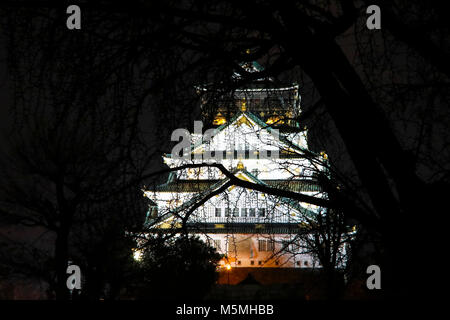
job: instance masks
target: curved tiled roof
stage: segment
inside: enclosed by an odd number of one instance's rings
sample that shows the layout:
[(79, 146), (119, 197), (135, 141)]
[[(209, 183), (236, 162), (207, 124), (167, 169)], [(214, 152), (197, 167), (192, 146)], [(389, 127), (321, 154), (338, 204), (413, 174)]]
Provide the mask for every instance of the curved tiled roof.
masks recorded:
[[(153, 191), (158, 192), (201, 192), (211, 188), (212, 185), (216, 184), (219, 180), (176, 180), (159, 186)], [(308, 179), (303, 179), (301, 180), (260, 180), (268, 185), (282, 189), (297, 192), (321, 192), (321, 187), (316, 181)]]

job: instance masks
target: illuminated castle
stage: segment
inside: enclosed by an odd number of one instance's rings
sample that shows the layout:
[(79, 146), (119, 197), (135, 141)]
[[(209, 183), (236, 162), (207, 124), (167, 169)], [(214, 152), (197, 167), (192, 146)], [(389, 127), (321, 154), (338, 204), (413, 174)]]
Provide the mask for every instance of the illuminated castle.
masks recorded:
[[(196, 233), (225, 256), (221, 264), (228, 267), (279, 267), (302, 268), (319, 267), (319, 262), (305, 248), (297, 236), (307, 221), (323, 208), (303, 203), (230, 184), (230, 179), (216, 167), (199, 167), (172, 171), (167, 182), (151, 190), (146, 190), (145, 194), (152, 202), (147, 218), (147, 224), (155, 231), (162, 232), (184, 227), (191, 233)], [(324, 170), (322, 165), (326, 158), (325, 154), (318, 155), (308, 150), (306, 129), (299, 126), (295, 120), (301, 113), (298, 85), (286, 86), (275, 85), (270, 79), (261, 79), (244, 88), (239, 88), (225, 96), (206, 86), (197, 89), (202, 96), (202, 108), (205, 127), (190, 136), (190, 147), (184, 149), (183, 158), (177, 154), (165, 154), (163, 158), (166, 165), (173, 168), (189, 164), (201, 164), (220, 163), (237, 178), (257, 185), (274, 187), (320, 198), (326, 197), (317, 182), (316, 173)], [(259, 65), (255, 63), (244, 66), (250, 72), (258, 71)], [(200, 133), (209, 128), (215, 129), (212, 138)]]

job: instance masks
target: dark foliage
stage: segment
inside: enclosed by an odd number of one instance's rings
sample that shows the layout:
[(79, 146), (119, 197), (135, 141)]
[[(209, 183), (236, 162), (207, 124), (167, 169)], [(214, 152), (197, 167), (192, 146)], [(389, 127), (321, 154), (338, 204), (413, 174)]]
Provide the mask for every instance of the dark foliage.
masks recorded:
[(158, 242), (152, 243), (143, 256), (141, 263), (141, 268), (142, 278), (137, 292), (137, 298), (142, 299), (189, 299), (201, 299), (207, 294), (211, 287), (215, 282), (217, 277), (216, 266), (221, 257), (214, 248), (210, 247), (196, 237), (182, 236), (170, 242)]

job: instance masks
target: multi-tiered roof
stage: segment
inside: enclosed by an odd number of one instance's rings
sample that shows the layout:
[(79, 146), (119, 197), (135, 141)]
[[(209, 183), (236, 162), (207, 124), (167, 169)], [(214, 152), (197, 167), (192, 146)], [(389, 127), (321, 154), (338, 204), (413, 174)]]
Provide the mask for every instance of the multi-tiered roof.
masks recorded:
[[(300, 98), (297, 85), (288, 86), (278, 85), (268, 79), (259, 79), (244, 88), (239, 87), (227, 93), (220, 93), (208, 86), (197, 88), (202, 96), (203, 119), (205, 128), (215, 128), (214, 134), (210, 140), (201, 135), (193, 135), (188, 155), (183, 158), (173, 154), (165, 154), (162, 159), (172, 169), (188, 164), (222, 163), (227, 170), (240, 179), (259, 185), (279, 188), (319, 197), (325, 197), (315, 178), (315, 172), (323, 170), (322, 157), (308, 150), (306, 131), (294, 121), (300, 113)], [(170, 174), (167, 182), (151, 191), (147, 189), (146, 194), (155, 204), (149, 212), (148, 222), (159, 228), (168, 228), (178, 224), (183, 220), (184, 214), (188, 214), (187, 224), (198, 229), (219, 232), (232, 227), (233, 230), (254, 230), (268, 225), (283, 230), (298, 226), (306, 218), (321, 209), (304, 203), (295, 203), (289, 199), (270, 196), (228, 184), (230, 179), (215, 167), (197, 167), (175, 171)], [(259, 66), (253, 63), (246, 68), (252, 71)], [(199, 207), (195, 207), (199, 203), (203, 204)]]

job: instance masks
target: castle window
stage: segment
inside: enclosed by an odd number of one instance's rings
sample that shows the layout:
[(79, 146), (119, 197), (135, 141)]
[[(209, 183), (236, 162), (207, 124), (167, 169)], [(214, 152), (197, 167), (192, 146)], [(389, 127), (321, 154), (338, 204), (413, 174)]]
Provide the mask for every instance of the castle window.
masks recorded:
[(225, 216), (228, 217), (230, 216), (230, 208), (225, 208)]
[(265, 217), (266, 213), (266, 209), (264, 208), (259, 208), (258, 211), (258, 216), (261, 217)]
[(221, 217), (221, 208), (215, 208), (215, 217)]
[(267, 251), (267, 241), (265, 240), (258, 240), (258, 251)]
[(250, 263), (250, 265), (254, 265), (254, 260), (251, 260)]
[(219, 238), (218, 240), (214, 240), (214, 246), (218, 252), (219, 251), (221, 250), (221, 241)]
[(261, 251), (274, 251), (275, 247), (275, 241), (273, 240), (258, 240), (258, 250)]
[(234, 208), (233, 211), (233, 215), (234, 217), (238, 217), (239, 215), (239, 208)]
[(239, 259), (237, 262), (238, 265), (241, 265), (241, 261)]
[(249, 217), (255, 217), (256, 215), (256, 209), (254, 208), (250, 208), (249, 211)]
[(275, 247), (275, 241), (273, 240), (268, 240), (267, 243), (267, 251), (274, 251)]
[(262, 265), (262, 261), (258, 261), (258, 265)]
[(241, 217), (247, 217), (247, 208), (241, 208)]
[(304, 261), (304, 266), (308, 266), (308, 261)]

